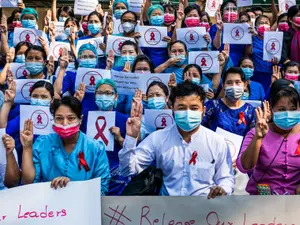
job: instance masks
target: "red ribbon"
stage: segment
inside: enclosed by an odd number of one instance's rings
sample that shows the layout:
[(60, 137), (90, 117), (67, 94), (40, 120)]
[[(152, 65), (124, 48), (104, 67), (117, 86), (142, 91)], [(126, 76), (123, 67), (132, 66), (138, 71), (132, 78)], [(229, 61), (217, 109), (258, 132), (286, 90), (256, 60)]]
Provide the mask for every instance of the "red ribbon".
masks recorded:
[(96, 77), (92, 76), (90, 78), (90, 84), (88, 85), (93, 85), (94, 87), (95, 83), (95, 78)]
[[(107, 147), (108, 143), (108, 139), (105, 136), (103, 132), (104, 132), (106, 125), (107, 125), (106, 120), (104, 116), (99, 116), (97, 119), (95, 124), (97, 132), (99, 132), (95, 135), (94, 139), (96, 140), (99, 139), (100, 136), (101, 138)], [(101, 120), (105, 121), (104, 122), (104, 123), (100, 129), (98, 122)]]
[(298, 140), (298, 145), (296, 150), (294, 154), (295, 155), (300, 155), (300, 140)]
[(276, 46), (274, 42), (271, 44), (271, 50), (276, 50), (275, 47)]
[(63, 55), (62, 54), (63, 49), (61, 47), (59, 50), (59, 56)]
[(81, 170), (82, 165), (87, 173), (88, 171), (89, 173), (90, 169), (84, 157), (84, 153), (82, 152), (80, 152), (78, 156), (79, 158), (79, 170)]
[(193, 34), (190, 34), (190, 41), (194, 41), (194, 37)]
[(288, 11), (289, 7), (289, 6), (286, 2), (285, 7), (286, 11)]
[(245, 123), (243, 124), (247, 125), (247, 121), (246, 121), (244, 112), (240, 112), (239, 115), (239, 119), (238, 124), (240, 124)]
[(206, 59), (203, 57), (201, 60), (201, 66), (207, 66), (206, 63)]
[(25, 39), (26, 37), (25, 42), (30, 42), (30, 35), (28, 34), (26, 34)]
[(120, 51), (123, 43), (121, 41), (118, 46), (118, 50)]
[(239, 37), (239, 30), (237, 28), (236, 33), (236, 35), (234, 36)]
[(37, 124), (43, 124), (42, 121), (42, 116), (39, 114), (38, 114), (37, 119), (37, 121), (38, 119)]
[(24, 77), (25, 75), (25, 78), (28, 74), (26, 70), (25, 69), (22, 73)]
[(150, 41), (155, 41), (155, 36), (154, 32), (151, 32), (150, 37)]
[(166, 118), (163, 117), (161, 121), (162, 122), (161, 126), (164, 127), (168, 126), (167, 125), (166, 121), (167, 123)]
[(216, 6), (216, 2), (214, 0), (212, 3), (212, 7), (215, 8)]
[(196, 163), (196, 159), (198, 155), (197, 151), (194, 151), (192, 155), (192, 157), (190, 161), (189, 160), (189, 165), (191, 165), (193, 163), (194, 166)]

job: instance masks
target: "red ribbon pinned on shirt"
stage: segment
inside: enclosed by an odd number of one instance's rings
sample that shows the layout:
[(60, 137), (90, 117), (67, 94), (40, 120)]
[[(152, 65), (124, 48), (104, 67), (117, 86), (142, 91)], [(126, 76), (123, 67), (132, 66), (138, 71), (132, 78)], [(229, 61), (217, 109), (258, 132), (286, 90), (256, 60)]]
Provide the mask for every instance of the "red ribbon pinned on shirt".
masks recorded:
[(197, 151), (194, 151), (192, 155), (192, 157), (190, 161), (189, 160), (189, 165), (191, 165), (193, 163), (194, 166), (196, 163), (196, 159), (198, 155)]
[[(104, 116), (99, 116), (97, 119), (95, 124), (97, 132), (98, 132), (95, 136), (94, 138), (95, 140), (99, 139), (100, 136), (101, 138), (107, 147), (108, 143), (108, 141), (104, 134), (104, 132), (107, 122), (106, 124), (106, 120)], [(98, 122), (99, 121), (102, 120), (104, 121), (104, 123), (100, 129)]]
[(82, 152), (80, 152), (78, 156), (79, 158), (79, 170), (81, 170), (82, 165), (87, 173), (88, 171), (89, 173), (90, 169), (85, 159), (84, 158), (84, 153)]
[(295, 155), (300, 155), (300, 140), (298, 140), (298, 145), (296, 150), (294, 154)]
[(240, 112), (239, 115), (239, 119), (238, 124), (240, 124), (245, 123), (243, 124), (247, 125), (247, 121), (246, 121), (244, 112)]

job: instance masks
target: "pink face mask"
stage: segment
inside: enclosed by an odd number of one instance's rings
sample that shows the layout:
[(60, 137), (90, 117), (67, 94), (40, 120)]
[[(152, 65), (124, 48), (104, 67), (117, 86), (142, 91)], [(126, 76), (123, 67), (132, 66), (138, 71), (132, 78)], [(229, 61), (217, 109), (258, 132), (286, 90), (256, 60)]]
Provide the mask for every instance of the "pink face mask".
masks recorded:
[(205, 27), (207, 32), (209, 31), (210, 27), (209, 23), (203, 22), (202, 22), (198, 25), (201, 27)]
[(58, 124), (55, 123), (53, 126), (53, 130), (62, 138), (70, 138), (77, 134), (79, 130), (79, 123), (77, 123), (65, 126)]
[(188, 17), (185, 19), (185, 23), (187, 27), (199, 27), (200, 23), (200, 21), (199, 17)]
[(164, 15), (164, 23), (168, 25), (168, 24), (172, 24), (175, 20), (175, 15), (173, 14), (167, 13), (165, 14)]
[(281, 31), (285, 32), (289, 30), (289, 26), (287, 22), (281, 22), (283, 23), (279, 23), (278, 26), (278, 30)]
[(299, 74), (292, 74), (286, 73), (284, 78), (288, 80), (294, 81), (298, 81), (299, 79)]
[(264, 32), (269, 31), (270, 31), (270, 26), (268, 25), (261, 25), (257, 28), (257, 32), (262, 36), (264, 35)]
[(21, 21), (13, 21), (12, 25), (14, 28), (18, 27), (22, 27), (22, 25)]
[(300, 26), (300, 17), (295, 17), (294, 20), (294, 24), (298, 26)]
[(224, 18), (225, 22), (233, 23), (234, 22), (237, 20), (238, 16), (237, 12), (225, 12), (224, 14)]

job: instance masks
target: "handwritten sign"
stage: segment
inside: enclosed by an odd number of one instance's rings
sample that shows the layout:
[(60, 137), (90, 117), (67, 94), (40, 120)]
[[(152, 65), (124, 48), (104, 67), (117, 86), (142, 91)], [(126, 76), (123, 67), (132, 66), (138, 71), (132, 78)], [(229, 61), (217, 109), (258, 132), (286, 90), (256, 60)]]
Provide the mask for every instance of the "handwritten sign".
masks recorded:
[(23, 113), (20, 113), (20, 130), (24, 130), (24, 124), (25, 120), (31, 119), (33, 123), (33, 133), (37, 135), (47, 135), (54, 132), (52, 128), (53, 121), (53, 117), (50, 112), (49, 107), (43, 106), (22, 105), (20, 105), (20, 111)]
[(26, 68), (25, 63), (10, 63), (10, 69), (14, 75), (15, 78), (18, 79), (19, 79), (19, 78), (24, 76), (25, 77), (29, 75), (30, 73)]
[(106, 78), (111, 78), (111, 73), (109, 70), (97, 69), (82, 68), (78, 68), (76, 78), (75, 85), (75, 89), (77, 90), (81, 82), (85, 83), (86, 87), (86, 92), (89, 93), (94, 93), (95, 91), (95, 86), (98, 80)]
[(74, 5), (74, 11), (75, 15), (81, 15), (85, 16), (90, 14), (91, 12), (95, 11), (96, 7), (98, 4), (98, 0), (88, 0), (90, 1), (82, 0), (75, 0)]
[(296, 0), (278, 0), (279, 10), (283, 12), (287, 12), (290, 7), (296, 5)]
[(252, 35), (253, 34), (249, 33), (249, 29), (250, 25), (247, 23), (239, 23), (241, 24), (235, 23), (224, 23), (223, 39), (223, 43), (234, 44), (252, 44)]
[(186, 45), (188, 49), (198, 49), (205, 48), (207, 47), (207, 43), (203, 37), (207, 32), (205, 27), (194, 27), (192, 28), (184, 28), (176, 29), (177, 38), (178, 40), (182, 40)]
[(98, 55), (102, 55), (104, 54), (100, 47), (100, 44), (104, 43), (103, 41), (104, 37), (99, 37), (97, 38), (93, 38), (81, 40), (78, 41), (77, 45), (77, 49), (76, 49), (78, 53), (80, 47), (84, 44), (88, 43), (94, 45), (96, 47)]
[(223, 0), (207, 0), (206, 2), (205, 11), (210, 15), (208, 16), (214, 17), (217, 11), (222, 4), (223, 2)]
[(106, 147), (106, 151), (114, 151), (114, 136), (110, 133), (109, 129), (113, 126), (115, 126), (115, 112), (95, 111), (90, 111), (88, 115), (88, 120), (87, 127), (88, 127), (87, 131), (87, 135), (95, 139), (96, 140), (102, 141)]
[(0, 7), (3, 8), (14, 8), (18, 6), (18, 0), (1, 0), (0, 3)]
[(56, 32), (55, 40), (59, 41), (60, 40), (66, 40), (68, 38), (66, 34), (65, 33), (64, 26), (64, 22), (55, 22), (51, 21), (50, 24), (52, 24), (53, 23), (55, 27), (55, 34)]
[(30, 91), (33, 85), (38, 81), (42, 80), (44, 79), (18, 79), (20, 80), (16, 80), (16, 92), (15, 103), (21, 103), (19, 104), (26, 103), (30, 103)]
[(264, 33), (264, 45), (263, 56), (263, 60), (267, 61), (271, 61), (276, 56), (279, 62), (281, 58), (282, 47), (283, 37), (283, 32), (277, 31), (269, 31)]
[(237, 6), (239, 7), (252, 6), (253, 4), (253, 0), (237, 0)]
[(141, 11), (141, 7), (143, 3), (143, 0), (128, 0), (130, 10), (136, 13), (140, 13)]
[(58, 60), (62, 54), (64, 48), (67, 48), (69, 52), (70, 50), (70, 44), (65, 42), (51, 42), (50, 47), (50, 54), (48, 56), (48, 61), (51, 55), (52, 56), (53, 56), (55, 61), (59, 61)]
[(145, 127), (148, 133), (151, 133), (157, 130), (167, 128), (165, 127), (171, 126), (175, 123), (174, 120), (172, 112), (172, 110), (159, 110), (149, 109), (145, 109), (144, 120), (145, 118)]
[(166, 48), (168, 44), (166, 41), (163, 41), (163, 38), (167, 36), (167, 27), (147, 26), (141, 26), (135, 30), (141, 33), (141, 37), (139, 40), (139, 45), (140, 47), (144, 47), (157, 48), (157, 47), (162, 48)]
[(13, 43), (15, 47), (19, 42), (29, 42), (33, 44), (33, 45), (37, 45), (41, 46), (40, 42), (38, 41), (38, 37), (42, 36), (46, 40), (48, 40), (45, 34), (41, 31), (36, 29), (22, 28), (15, 28), (14, 31), (14, 36)]
[(200, 66), (204, 74), (205, 73), (218, 73), (219, 71), (219, 65), (218, 56), (219, 52), (217, 51), (192, 51), (194, 52), (189, 52), (189, 64), (196, 64)]
[(120, 56), (121, 54), (120, 49), (121, 51), (121, 47), (124, 41), (129, 40), (133, 42), (135, 42), (136, 41), (132, 38), (128, 38), (126, 37), (116, 36), (108, 35), (107, 42), (106, 53), (107, 55), (110, 50), (114, 50), (113, 51), (116, 56)]

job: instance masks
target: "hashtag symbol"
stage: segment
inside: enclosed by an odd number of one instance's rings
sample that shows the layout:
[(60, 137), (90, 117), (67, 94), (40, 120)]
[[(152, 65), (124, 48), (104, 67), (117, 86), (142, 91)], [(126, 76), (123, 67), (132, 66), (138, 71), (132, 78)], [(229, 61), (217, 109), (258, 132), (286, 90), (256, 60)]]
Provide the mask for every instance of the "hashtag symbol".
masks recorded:
[(118, 225), (120, 224), (125, 225), (125, 223), (120, 220), (124, 218), (130, 222), (132, 222), (128, 217), (123, 214), (126, 208), (126, 205), (123, 209), (122, 212), (120, 212), (118, 211), (119, 207), (118, 205), (116, 209), (114, 209), (110, 207), (109, 208), (113, 213), (113, 215), (112, 216), (105, 213), (103, 214), (105, 215), (110, 218), (111, 218), (110, 225), (114, 222), (115, 222), (114, 225)]

